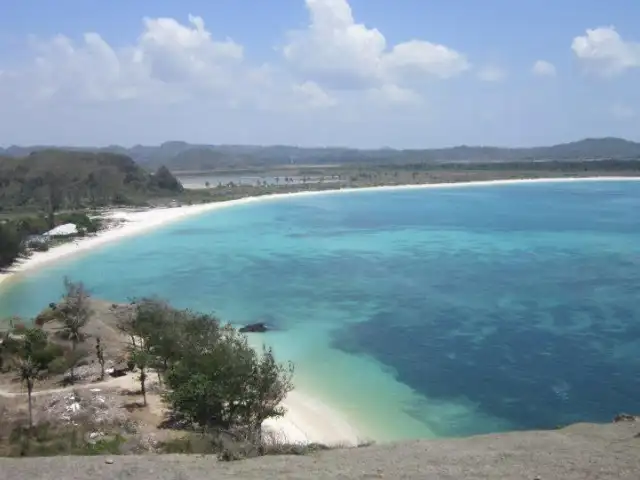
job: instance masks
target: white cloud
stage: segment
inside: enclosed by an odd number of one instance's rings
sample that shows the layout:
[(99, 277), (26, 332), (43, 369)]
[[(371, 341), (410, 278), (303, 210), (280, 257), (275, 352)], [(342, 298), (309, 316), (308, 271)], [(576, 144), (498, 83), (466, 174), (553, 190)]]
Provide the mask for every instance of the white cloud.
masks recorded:
[(622, 120), (630, 119), (635, 117), (636, 113), (633, 108), (623, 104), (617, 103), (612, 106), (610, 111), (611, 115), (617, 119)]
[(297, 100), (304, 103), (302, 105), (314, 108), (325, 108), (335, 106), (337, 103), (336, 99), (327, 93), (324, 89), (314, 82), (310, 81), (307, 81), (293, 86), (293, 90)]
[(640, 43), (632, 41), (625, 41), (613, 26), (586, 29), (586, 35), (574, 37), (572, 44), (572, 49), (575, 55), (586, 65), (589, 70), (604, 76), (611, 76), (620, 74), (629, 69), (640, 67)]
[(243, 60), (243, 47), (228, 38), (222, 42), (214, 41), (210, 32), (205, 29), (203, 18), (189, 15), (189, 25), (183, 25), (171, 18), (144, 18), (144, 24), (145, 28), (134, 51), (133, 61), (145, 65), (153, 77), (168, 83), (194, 80), (218, 83), (224, 75), (223, 70), (230, 62), (237, 62)]
[(216, 35), (207, 29), (203, 18), (191, 15), (183, 22), (173, 18), (144, 18), (137, 38), (128, 44), (116, 46), (98, 32), (88, 32), (77, 39), (61, 34), (48, 38), (31, 37), (29, 44), (31, 56), (25, 62), (0, 76), (0, 101), (13, 100), (25, 106), (45, 101), (68, 105), (119, 102), (142, 104), (183, 104), (190, 101), (232, 108), (254, 107), (263, 110), (297, 110), (305, 106), (312, 109), (332, 107), (342, 103), (341, 96), (350, 104), (372, 100), (389, 104), (418, 104), (428, 78), (445, 79), (458, 75), (471, 67), (464, 55), (448, 47), (420, 39), (389, 45), (380, 30), (355, 22), (348, 0), (305, 0), (311, 20), (308, 28), (290, 33), (281, 51), (285, 62), (253, 66), (246, 60), (244, 47), (232, 39)]
[(172, 18), (144, 18), (142, 32), (135, 43), (121, 48), (113, 48), (98, 32), (85, 33), (80, 41), (75, 41), (61, 34), (47, 40), (32, 37), (30, 44), (35, 54), (34, 60), (15, 74), (17, 80), (12, 86), (15, 93), (21, 92), (27, 101), (61, 99), (65, 101), (94, 102), (141, 100), (156, 103), (176, 102), (206, 94), (207, 98), (235, 104), (251, 93), (249, 87), (261, 82), (261, 69), (251, 69), (243, 61), (243, 46), (230, 39), (216, 41), (206, 28), (202, 18), (190, 15), (185, 25)]
[(543, 60), (537, 60), (532, 67), (532, 74), (539, 76), (546, 76), (553, 77), (557, 74), (555, 66), (551, 63), (547, 61)]
[(422, 40), (415, 39), (388, 47), (386, 38), (379, 30), (355, 21), (351, 8), (347, 0), (305, 0), (310, 14), (310, 24), (306, 29), (290, 32), (287, 44), (281, 49), (285, 59), (303, 74), (320, 83), (336, 89), (363, 89), (398, 83), (402, 80), (417, 77), (422, 78), (426, 77), (449, 78), (466, 70), (471, 66), (464, 55), (448, 47)]
[(487, 82), (500, 82), (504, 80), (507, 76), (507, 72), (503, 69), (497, 66), (488, 65), (482, 68), (478, 71), (477, 75), (480, 80)]

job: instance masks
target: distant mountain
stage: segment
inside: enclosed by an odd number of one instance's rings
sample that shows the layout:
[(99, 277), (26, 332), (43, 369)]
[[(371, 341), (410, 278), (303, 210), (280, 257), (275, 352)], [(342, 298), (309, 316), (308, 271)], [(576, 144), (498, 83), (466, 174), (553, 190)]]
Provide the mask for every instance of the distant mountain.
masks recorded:
[[(555, 161), (612, 159), (621, 160), (640, 160), (640, 143), (618, 138), (607, 137), (603, 138), (591, 138), (563, 144), (528, 148), (508, 148), (485, 146), (460, 146), (436, 149), (409, 149), (401, 150), (388, 148), (366, 150), (336, 147), (318, 148), (306, 148), (290, 146), (265, 146), (193, 144), (177, 141), (166, 142), (158, 146), (137, 145), (131, 148), (112, 146), (96, 148), (56, 147), (64, 150), (102, 152), (126, 155), (147, 168), (155, 168), (165, 164), (171, 171), (205, 170), (291, 164), (337, 164), (455, 162)], [(0, 149), (0, 155), (23, 157), (33, 152), (53, 148), (49, 146), (38, 146), (24, 147), (12, 146), (6, 149)]]

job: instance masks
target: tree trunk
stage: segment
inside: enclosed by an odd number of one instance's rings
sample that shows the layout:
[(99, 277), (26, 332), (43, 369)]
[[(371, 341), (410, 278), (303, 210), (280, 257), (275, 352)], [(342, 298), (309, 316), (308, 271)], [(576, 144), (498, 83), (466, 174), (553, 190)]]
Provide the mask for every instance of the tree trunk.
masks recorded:
[(50, 230), (54, 228), (55, 228), (55, 215), (53, 207), (50, 207), (48, 213), (47, 218), (48, 226)]
[(71, 372), (71, 384), (75, 384), (75, 369), (76, 357), (77, 339), (74, 338), (72, 341), (72, 355), (70, 368)]
[(27, 380), (28, 400), (28, 407), (29, 425), (29, 429), (31, 430), (33, 426), (32, 405), (32, 398), (33, 380), (29, 379)]
[(146, 373), (144, 367), (141, 367), (140, 381), (141, 383), (141, 391), (143, 398), (143, 405), (147, 407), (146, 388), (146, 384), (145, 386), (146, 380)]

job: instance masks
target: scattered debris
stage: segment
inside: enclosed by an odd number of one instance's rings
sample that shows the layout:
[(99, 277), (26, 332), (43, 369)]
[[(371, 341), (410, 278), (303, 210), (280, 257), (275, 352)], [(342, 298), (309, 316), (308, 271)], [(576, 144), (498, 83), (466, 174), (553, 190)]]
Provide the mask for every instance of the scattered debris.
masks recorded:
[(89, 417), (97, 425), (123, 425), (127, 420), (127, 416), (121, 407), (122, 399), (115, 394), (105, 393), (100, 389), (96, 389), (86, 390), (78, 390), (71, 392), (65, 392), (53, 394), (47, 403), (43, 413), (52, 419), (62, 420), (75, 425), (83, 419)]

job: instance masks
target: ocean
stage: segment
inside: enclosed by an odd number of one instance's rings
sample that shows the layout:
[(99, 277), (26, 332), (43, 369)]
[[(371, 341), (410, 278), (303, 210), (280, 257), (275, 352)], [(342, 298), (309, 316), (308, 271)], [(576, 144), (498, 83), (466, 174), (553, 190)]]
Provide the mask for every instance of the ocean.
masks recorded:
[(381, 441), (458, 436), (518, 429), (545, 429), (580, 421), (606, 422), (619, 412), (638, 412), (640, 385), (640, 182), (606, 181), (473, 186), (415, 190), (361, 191), (272, 199), (209, 212), (21, 274), (0, 289), (0, 314), (32, 316), (61, 294), (63, 276), (84, 282), (95, 297), (121, 302), (136, 296), (157, 295), (180, 307), (211, 312), (236, 325), (266, 320), (275, 330), (251, 336), (251, 343), (272, 345), (278, 358), (295, 362), (297, 387), (341, 411), (366, 437)]

